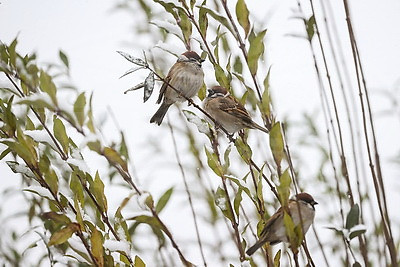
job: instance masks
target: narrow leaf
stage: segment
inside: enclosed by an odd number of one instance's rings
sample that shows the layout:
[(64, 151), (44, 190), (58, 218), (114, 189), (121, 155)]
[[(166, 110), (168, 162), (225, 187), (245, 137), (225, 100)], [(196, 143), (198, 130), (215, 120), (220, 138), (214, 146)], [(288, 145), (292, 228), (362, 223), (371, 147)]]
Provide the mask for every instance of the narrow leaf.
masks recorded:
[(168, 202), (173, 192), (173, 188), (170, 188), (162, 195), (156, 205), (155, 209), (157, 213), (160, 213), (164, 208)]
[(281, 162), (284, 157), (284, 146), (283, 139), (281, 131), (281, 127), (279, 122), (278, 122), (276, 123), (275, 123), (270, 132), (270, 147), (275, 161), (278, 167), (279, 166)]
[(66, 129), (64, 125), (61, 120), (54, 116), (53, 123), (54, 121), (53, 130), (54, 134), (56, 139), (58, 140), (62, 147), (65, 154), (68, 154), (69, 143), (69, 139), (66, 133)]
[(236, 14), (239, 24), (241, 25), (245, 32), (245, 36), (247, 37), (250, 29), (249, 15), (249, 11), (244, 0), (238, 0), (236, 6)]
[(59, 56), (61, 60), (68, 69), (69, 67), (69, 62), (68, 58), (62, 50), (59, 50)]
[(353, 205), (346, 218), (346, 223), (345, 228), (349, 230), (353, 227), (359, 223), (359, 208), (358, 204), (354, 204), (356, 205)]
[(134, 57), (130, 55), (127, 53), (121, 51), (117, 51), (117, 53), (118, 53), (126, 59), (131, 62), (139, 66), (145, 67), (147, 66), (146, 62), (139, 58)]
[(141, 88), (145, 87), (145, 82), (141, 82), (143, 83), (138, 84), (133, 87), (130, 88), (125, 91), (124, 92), (125, 95), (127, 92), (137, 90)]
[(104, 266), (103, 249), (103, 238), (101, 233), (95, 228), (93, 228), (91, 238), (90, 237), (91, 245), (91, 250), (97, 264), (97, 266), (102, 267)]
[(263, 54), (264, 50), (264, 45), (263, 40), (266, 33), (266, 30), (264, 30), (261, 32), (254, 38), (250, 41), (250, 47), (248, 53), (248, 63), (251, 74), (254, 75), (257, 73), (258, 66), (258, 62), (261, 55)]
[(138, 67), (134, 67), (125, 72), (124, 74), (119, 77), (120, 78), (121, 78), (136, 71), (145, 68), (142, 66), (136, 66)]
[(206, 147), (205, 150), (207, 157), (207, 162), (209, 167), (213, 170), (215, 174), (221, 177), (222, 177), (224, 173), (223, 174), (223, 169), (219, 162), (216, 154), (212, 152), (208, 151), (208, 150)]
[(280, 267), (280, 266), (281, 250), (279, 250), (274, 257), (274, 267)]
[(95, 197), (97, 201), (103, 210), (101, 211), (106, 212), (107, 210), (107, 201), (106, 197), (104, 193), (104, 184), (101, 179), (98, 172), (96, 172), (95, 178), (92, 185), (91, 186), (91, 190)]
[(82, 128), (83, 125), (86, 117), (85, 114), (85, 109), (86, 101), (85, 94), (83, 91), (77, 98), (74, 104), (74, 113), (78, 123)]
[(74, 233), (78, 231), (79, 231), (80, 228), (79, 224), (75, 223), (70, 223), (69, 225), (54, 233), (52, 235), (48, 244), (48, 246), (58, 245), (63, 243), (67, 241), (72, 235)]
[(128, 171), (127, 165), (126, 161), (122, 159), (121, 155), (114, 149), (110, 147), (105, 147), (103, 150), (103, 154), (112, 165), (120, 165), (124, 171)]
[(235, 141), (235, 146), (238, 152), (244, 161), (248, 164), (250, 164), (251, 159), (252, 155), (252, 151), (249, 145), (242, 140), (242, 138), (237, 138)]

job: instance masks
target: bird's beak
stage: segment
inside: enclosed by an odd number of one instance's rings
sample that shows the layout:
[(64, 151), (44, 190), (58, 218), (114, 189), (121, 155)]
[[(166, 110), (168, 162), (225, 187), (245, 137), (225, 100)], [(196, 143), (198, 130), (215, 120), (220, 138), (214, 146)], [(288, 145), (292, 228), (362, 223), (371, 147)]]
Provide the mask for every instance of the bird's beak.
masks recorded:
[(316, 205), (319, 203), (315, 201), (311, 204)]
[(200, 63), (203, 63), (205, 60), (206, 59), (200, 59)]

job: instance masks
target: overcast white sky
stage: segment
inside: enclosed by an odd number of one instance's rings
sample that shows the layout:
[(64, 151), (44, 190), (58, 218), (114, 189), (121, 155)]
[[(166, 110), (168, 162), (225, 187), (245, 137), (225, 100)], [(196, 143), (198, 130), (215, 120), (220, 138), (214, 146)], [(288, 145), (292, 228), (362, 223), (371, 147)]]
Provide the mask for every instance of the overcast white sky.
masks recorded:
[[(0, 0), (0, 40), (9, 44), (17, 35), (19, 40), (18, 48), (21, 53), (36, 51), (40, 62), (54, 62), (58, 60), (58, 50), (62, 49), (69, 57), (73, 82), (81, 91), (94, 92), (95, 111), (100, 117), (107, 112), (108, 106), (112, 109), (121, 127), (127, 136), (138, 171), (141, 183), (151, 191), (162, 192), (171, 185), (181, 183), (180, 178), (167, 182), (161, 179), (149, 180), (154, 174), (154, 163), (159, 164), (158, 175), (174, 174), (167, 164), (174, 164), (172, 152), (163, 151), (152, 161), (148, 161), (150, 152), (143, 150), (145, 140), (150, 136), (161, 144), (172, 145), (167, 127), (157, 127), (148, 123), (152, 114), (156, 109), (154, 95), (146, 104), (142, 104), (142, 93), (136, 92), (124, 95), (123, 91), (141, 81), (143, 76), (129, 76), (123, 79), (118, 79), (131, 65), (114, 51), (121, 50), (140, 56), (141, 49), (149, 49), (155, 45), (133, 35), (131, 30), (133, 23), (145, 23), (122, 12), (110, 13), (114, 1), (84, 0), (39, 0), (35, 1), (11, 0)], [(400, 151), (400, 121), (399, 116), (383, 116), (382, 112), (390, 107), (390, 100), (383, 97), (382, 91), (388, 90), (394, 93), (395, 83), (399, 88), (400, 70), (400, 2), (395, 0), (374, 1), (370, 0), (350, 0), (355, 30), (377, 120), (376, 125), (381, 153), (390, 194), (392, 195), (400, 189), (398, 180), (399, 172), (389, 161)], [(287, 34), (303, 33), (303, 26), (297, 21), (289, 18), (293, 16), (291, 9), (296, 9), (296, 0), (269, 1), (267, 9), (259, 8), (261, 1), (247, 1), (251, 12), (261, 19), (266, 17), (268, 7), (273, 7), (272, 17), (268, 17), (267, 49), (268, 61), (274, 66), (271, 75), (272, 92), (277, 109), (278, 119), (287, 116), (298, 119), (301, 112), (319, 110), (320, 103), (308, 42), (287, 36)], [(0, 165), (2, 181), (0, 189), (13, 185), (17, 185), (19, 181), (10, 172), (3, 161)], [(342, 41), (346, 43), (347, 37), (341, 2), (336, 0), (334, 6)], [(108, 123), (106, 133), (110, 140), (117, 138), (112, 124)], [(179, 224), (174, 226), (174, 217), (170, 222), (174, 231), (180, 229)], [(400, 91), (398, 87), (394, 98), (400, 101)], [(172, 66), (175, 59), (167, 54), (167, 58)], [(121, 199), (109, 200), (115, 207)], [(194, 251), (195, 262), (199, 256)], [(304, 0), (304, 6), (308, 6), (309, 2)], [(209, 63), (205, 63), (205, 68), (210, 68)], [(4, 210), (3, 215), (11, 211)], [(161, 181), (161, 188), (156, 185)]]

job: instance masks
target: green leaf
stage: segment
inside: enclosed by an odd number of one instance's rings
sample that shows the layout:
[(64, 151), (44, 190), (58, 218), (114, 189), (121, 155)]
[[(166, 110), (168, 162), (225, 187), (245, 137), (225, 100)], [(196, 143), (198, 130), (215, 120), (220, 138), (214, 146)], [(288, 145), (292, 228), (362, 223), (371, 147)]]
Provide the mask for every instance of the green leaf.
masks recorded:
[(49, 103), (42, 99), (38, 99), (34, 100), (30, 99), (23, 99), (25, 100), (18, 101), (17, 104), (21, 104), (34, 107), (35, 108), (45, 108), (53, 111), (54, 109), (54, 108), (51, 103)]
[(61, 60), (68, 69), (69, 67), (69, 62), (68, 58), (62, 50), (59, 50), (59, 56)]
[(280, 266), (281, 250), (277, 250), (279, 251), (275, 254), (274, 259), (274, 267), (280, 267)]
[(199, 16), (198, 23), (200, 27), (200, 31), (203, 36), (206, 37), (208, 25), (208, 21), (207, 12), (203, 7), (206, 3), (206, 0), (204, 0), (202, 4), (199, 8)]
[[(284, 212), (284, 224), (286, 229), (286, 233), (289, 240), (290, 245), (292, 250), (297, 250), (297, 249), (300, 245), (302, 241), (301, 227), (296, 227), (292, 219), (289, 214), (285, 211)], [(300, 233), (299, 231), (300, 229)]]
[(41, 214), (41, 217), (46, 220), (51, 220), (55, 222), (60, 223), (67, 225), (67, 224), (71, 223), (71, 221), (66, 215), (57, 213), (52, 211), (50, 212), (46, 212)]
[(306, 28), (307, 32), (308, 40), (312, 40), (313, 37), (315, 32), (315, 18), (313, 14), (306, 22)]
[(235, 146), (239, 154), (242, 158), (247, 164), (250, 164), (252, 155), (252, 151), (250, 147), (247, 143), (244, 142), (242, 138), (237, 138), (235, 141)]
[(192, 25), (189, 19), (186, 14), (186, 12), (182, 10), (178, 10), (179, 18), (177, 21), (180, 28), (184, 37), (185, 44), (189, 44), (190, 43), (190, 39), (192, 32)]
[(229, 145), (225, 151), (224, 154), (224, 160), (223, 169), (225, 173), (226, 173), (230, 165), (230, 161), (229, 157), (231, 150), (231, 145)]
[(207, 87), (206, 86), (204, 82), (198, 93), (198, 96), (201, 101), (203, 101), (205, 99), (207, 91)]
[(56, 94), (57, 90), (55, 85), (52, 80), (51, 76), (42, 70), (40, 73), (40, 80), (39, 78), (40, 83), (40, 87), (42, 91), (47, 93), (50, 97), (52, 100), (53, 104), (57, 105), (57, 99)]
[[(239, 74), (241, 74), (243, 70), (243, 65), (241, 60), (239, 56), (236, 56), (234, 60), (233, 69), (233, 70)], [(234, 75), (240, 79), (239, 77), (235, 75), (235, 72)], [(241, 80), (242, 82), (245, 80)]]
[(83, 207), (84, 205), (84, 197), (83, 188), (79, 178), (76, 173), (75, 170), (71, 175), (70, 184), (70, 188), (74, 195), (78, 200)]
[(103, 237), (101, 233), (95, 228), (93, 228), (91, 238), (90, 237), (91, 245), (91, 251), (94, 257), (97, 264), (97, 266), (101, 267), (104, 266), (103, 249)]
[(146, 267), (145, 263), (143, 261), (140, 257), (136, 255), (134, 261), (134, 267)]
[(215, 67), (215, 75), (216, 79), (221, 86), (228, 89), (230, 88), (230, 84), (229, 79), (220, 65), (217, 64), (213, 67)]
[(263, 30), (254, 38), (250, 41), (250, 47), (248, 53), (248, 63), (251, 74), (254, 75), (257, 73), (258, 66), (258, 62), (261, 55), (263, 54), (264, 50), (264, 45), (263, 40), (267, 30)]
[(215, 194), (215, 203), (217, 207), (219, 207), (225, 217), (229, 219), (231, 221), (233, 221), (233, 215), (228, 207), (229, 204), (226, 196), (226, 192), (220, 187), (219, 186)]
[(160, 213), (164, 208), (168, 202), (173, 192), (173, 187), (172, 187), (166, 191), (160, 198), (156, 205), (155, 209), (157, 213)]
[(234, 201), (234, 209), (236, 216), (240, 217), (239, 216), (239, 210), (242, 199), (242, 190), (240, 187), (239, 189), (235, 196)]
[(74, 198), (74, 207), (76, 211), (76, 219), (79, 224), (81, 228), (81, 229), (85, 229), (85, 226), (82, 215), (81, 210), (82, 205), (79, 204), (78, 199), (75, 195)]
[(89, 103), (89, 109), (87, 115), (88, 119), (87, 122), (87, 126), (92, 134), (96, 132), (93, 121), (93, 111), (92, 106), (93, 92), (90, 96)]
[(74, 104), (74, 113), (77, 120), (78, 124), (82, 127), (86, 118), (85, 113), (85, 109), (86, 101), (85, 94), (83, 91), (77, 98)]
[(239, 24), (241, 25), (245, 32), (245, 37), (247, 37), (250, 30), (249, 13), (249, 11), (244, 0), (238, 0), (236, 6), (236, 14)]
[(358, 204), (354, 204), (356, 205), (353, 205), (346, 218), (346, 223), (345, 228), (349, 230), (353, 227), (359, 223), (359, 213), (360, 213)]
[(17, 42), (17, 38), (16, 37), (8, 47), (8, 51), (10, 60), (10, 64), (14, 67), (16, 67), (16, 57), (17, 59), (16, 47), (18, 40)]
[(224, 175), (223, 169), (218, 160), (218, 158), (216, 154), (212, 152), (208, 151), (208, 150), (205, 146), (205, 150), (207, 157), (207, 162), (209, 167), (213, 170), (215, 174), (221, 177)]
[(106, 197), (104, 193), (104, 184), (101, 179), (98, 172), (96, 172), (95, 178), (93, 182), (90, 186), (91, 191), (94, 195), (97, 201), (102, 209), (102, 212), (107, 212), (107, 201)]
[(206, 12), (213, 18), (219, 22), (229, 30), (233, 35), (234, 36), (236, 36), (228, 20), (224, 17), (217, 13), (211, 9), (208, 8), (204, 6), (196, 6), (200, 8), (201, 8)]
[(275, 123), (270, 132), (269, 138), (270, 140), (270, 147), (275, 161), (278, 167), (279, 165), (280, 167), (281, 162), (284, 157), (284, 146), (283, 139), (281, 131), (281, 127), (279, 122), (278, 122), (276, 123)]
[(1, 160), (11, 152), (11, 149), (9, 148), (5, 149), (0, 155), (0, 160)]
[(271, 115), (270, 106), (271, 105), (270, 102), (269, 83), (270, 73), (271, 68), (270, 68), (264, 80), (264, 91), (262, 95), (261, 108), (261, 112), (267, 116), (267, 117)]
[(74, 233), (78, 231), (79, 231), (80, 228), (79, 224), (75, 223), (70, 223), (69, 225), (54, 233), (52, 235), (48, 244), (48, 246), (58, 245), (63, 243), (67, 241), (72, 235)]
[(289, 198), (290, 192), (291, 178), (287, 168), (280, 178), (280, 183), (277, 187), (277, 189), (280, 200), (282, 206), (286, 206)]
[(53, 126), (53, 130), (55, 137), (60, 143), (62, 147), (65, 154), (68, 154), (69, 143), (69, 139), (66, 133), (66, 129), (64, 125), (61, 120), (54, 116), (53, 120), (54, 124)]
[(366, 229), (360, 229), (362, 230), (357, 230), (350, 233), (349, 238), (350, 240), (363, 234), (366, 232)]
[(58, 190), (58, 178), (54, 170), (50, 169), (45, 174), (45, 180), (46, 182), (49, 186), (52, 192), (52, 193), (57, 194)]

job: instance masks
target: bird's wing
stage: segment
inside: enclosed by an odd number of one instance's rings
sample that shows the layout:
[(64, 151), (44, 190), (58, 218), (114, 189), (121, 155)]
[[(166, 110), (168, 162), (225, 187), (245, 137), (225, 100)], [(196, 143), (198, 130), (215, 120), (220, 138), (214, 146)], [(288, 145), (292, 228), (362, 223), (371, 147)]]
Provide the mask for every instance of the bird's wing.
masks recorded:
[(233, 98), (229, 96), (228, 97), (224, 97), (220, 99), (220, 109), (225, 112), (248, 123), (251, 124), (252, 120), (244, 106), (238, 102)]
[(266, 223), (266, 224), (260, 235), (260, 236), (264, 236), (266, 237), (268, 236), (268, 232), (272, 229), (274, 224), (277, 223), (278, 225), (280, 221), (283, 220), (283, 216), (282, 207), (280, 207), (275, 213), (275, 214), (270, 217)]
[(170, 75), (168, 75), (168, 76), (164, 78), (164, 82), (161, 88), (160, 89), (159, 96), (156, 102), (157, 104), (161, 103), (162, 100), (165, 93), (167, 86), (168, 88), (168, 83), (169, 83), (171, 79)]

